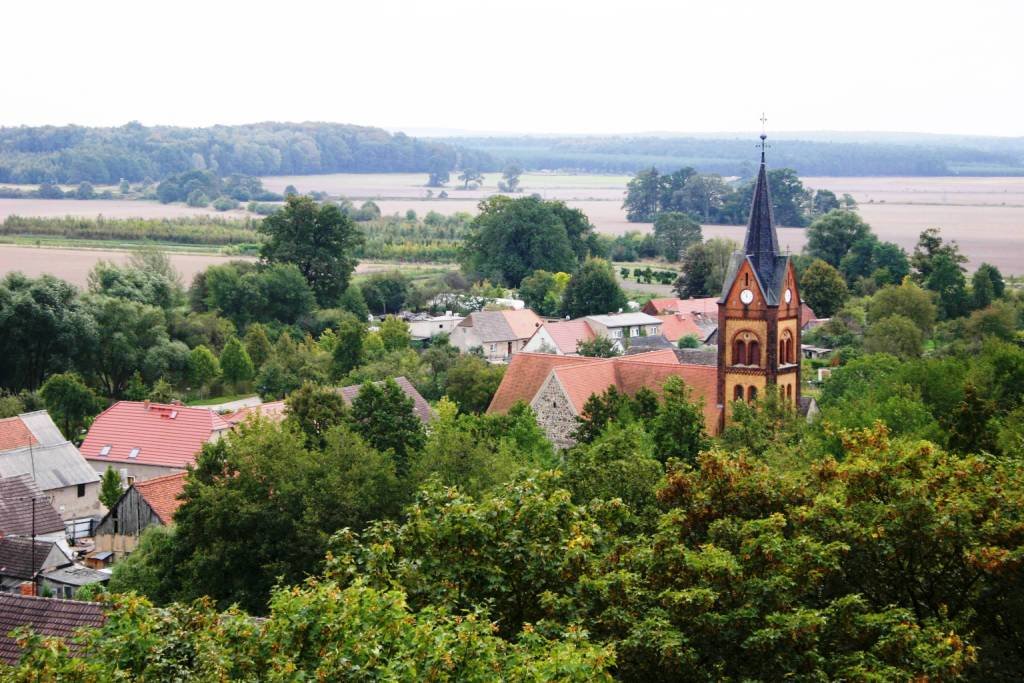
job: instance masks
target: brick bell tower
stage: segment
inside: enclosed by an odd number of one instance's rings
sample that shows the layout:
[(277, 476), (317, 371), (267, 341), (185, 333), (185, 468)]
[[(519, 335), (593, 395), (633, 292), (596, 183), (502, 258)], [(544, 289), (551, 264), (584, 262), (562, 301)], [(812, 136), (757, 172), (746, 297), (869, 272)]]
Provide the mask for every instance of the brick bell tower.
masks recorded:
[(718, 404), (724, 407), (722, 427), (731, 419), (731, 403), (737, 400), (752, 401), (763, 395), (769, 386), (777, 386), (783, 398), (796, 408), (800, 395), (800, 317), (801, 301), (794, 267), (788, 255), (780, 254), (772, 210), (765, 163), (766, 134), (761, 134), (761, 161), (754, 191), (743, 251), (733, 253), (718, 305)]

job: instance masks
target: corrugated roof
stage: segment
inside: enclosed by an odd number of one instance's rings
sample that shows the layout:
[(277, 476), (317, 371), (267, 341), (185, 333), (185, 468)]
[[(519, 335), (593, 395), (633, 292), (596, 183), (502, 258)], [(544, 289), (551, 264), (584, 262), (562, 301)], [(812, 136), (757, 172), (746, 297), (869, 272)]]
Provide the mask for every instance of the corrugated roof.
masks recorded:
[[(400, 389), (414, 402), (414, 411), (423, 423), (429, 423), (434, 417), (434, 413), (429, 404), (416, 389), (408, 379), (403, 376), (393, 378)], [(352, 385), (338, 389), (347, 405), (351, 405), (352, 401), (357, 397), (363, 385)], [(382, 382), (377, 382), (374, 384), (379, 384)]]
[[(105, 618), (102, 604), (95, 603), (0, 593), (0, 661), (9, 664), (16, 664), (23, 653), (13, 638), (7, 634), (20, 627), (29, 627), (37, 634), (69, 640), (79, 629), (90, 628), (99, 628), (103, 623)], [(72, 645), (71, 650), (72, 654), (76, 654), (77, 648)]]
[(42, 575), (46, 580), (73, 586), (82, 586), (105, 582), (109, 580), (110, 574), (103, 572), (81, 565), (72, 564), (67, 566), (46, 571)]
[(34, 499), (35, 527), (36, 535), (64, 532), (64, 522), (49, 500), (32, 479), (29, 474), (10, 477), (0, 478), (0, 536), (16, 535), (21, 536), (31, 535), (33, 530), (33, 501)]
[(68, 441), (55, 424), (46, 410), (39, 410), (19, 415), (24, 424), (29, 428), (41, 445), (48, 446), (56, 445), (64, 443)]
[[(202, 447), (214, 433), (228, 429), (230, 424), (208, 408), (129, 401), (120, 401), (96, 417), (80, 449), (83, 456), (92, 461), (173, 467), (183, 469), (194, 461)], [(100, 452), (108, 445), (110, 451), (104, 455)], [(140, 449), (134, 458), (130, 453), (136, 448)]]
[(35, 480), (41, 490), (46, 491), (99, 481), (99, 476), (72, 443), (66, 441), (57, 445), (29, 447), (0, 453), (0, 477), (7, 477), (35, 473)]
[(173, 515), (183, 502), (179, 497), (184, 487), (186, 472), (181, 472), (134, 483), (133, 487), (165, 525), (173, 523)]

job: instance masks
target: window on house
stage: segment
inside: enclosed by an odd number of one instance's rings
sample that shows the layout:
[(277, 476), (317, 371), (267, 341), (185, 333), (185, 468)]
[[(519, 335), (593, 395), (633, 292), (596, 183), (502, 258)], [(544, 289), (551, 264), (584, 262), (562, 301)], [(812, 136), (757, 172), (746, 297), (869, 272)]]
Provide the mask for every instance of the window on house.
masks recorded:
[(109, 445), (105, 445), (99, 450), (99, 455), (104, 456), (110, 455), (109, 454), (111, 450), (111, 446)]
[(133, 485), (136, 479), (134, 476), (127, 476), (126, 480), (128, 485), (129, 486)]
[(140, 452), (140, 447), (136, 447), (132, 449), (131, 450), (128, 457), (131, 458), (137, 458)]
[(743, 400), (744, 394), (744, 389), (742, 385), (736, 385), (734, 388), (734, 393), (733, 400), (739, 401)]
[(78, 484), (77, 487), (77, 497), (81, 498), (85, 496), (86, 490), (86, 485), (84, 484)]
[(756, 401), (757, 397), (757, 388), (753, 386), (748, 387), (747, 396), (748, 402), (752, 402)]
[(747, 364), (752, 365), (761, 366), (761, 361), (759, 344), (756, 340), (749, 342), (748, 349), (748, 355)]
[(741, 339), (736, 339), (734, 343), (733, 356), (733, 365), (745, 365), (747, 362), (747, 356), (746, 343)]

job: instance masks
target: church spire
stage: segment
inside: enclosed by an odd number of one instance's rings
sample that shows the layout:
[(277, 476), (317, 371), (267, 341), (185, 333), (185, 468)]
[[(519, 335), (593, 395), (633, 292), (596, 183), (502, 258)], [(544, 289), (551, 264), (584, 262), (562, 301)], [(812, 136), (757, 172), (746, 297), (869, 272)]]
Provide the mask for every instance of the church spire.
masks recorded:
[[(769, 285), (774, 277), (776, 257), (779, 253), (778, 240), (774, 222), (765, 163), (766, 135), (763, 131), (761, 135), (761, 161), (753, 195), (749, 221), (745, 239), (744, 252), (750, 257), (760, 279), (765, 285)], [(766, 120), (762, 116), (762, 123)]]

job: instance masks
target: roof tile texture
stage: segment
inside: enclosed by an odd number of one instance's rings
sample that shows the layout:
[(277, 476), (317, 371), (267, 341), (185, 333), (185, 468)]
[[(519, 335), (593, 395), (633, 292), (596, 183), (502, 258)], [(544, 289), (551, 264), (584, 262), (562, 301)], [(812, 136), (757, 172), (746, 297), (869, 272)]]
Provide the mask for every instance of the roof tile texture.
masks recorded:
[(173, 515), (183, 502), (179, 497), (184, 487), (186, 472), (181, 472), (134, 483), (133, 485), (136, 490), (165, 525), (171, 524), (173, 520)]
[(32, 531), (33, 500), (35, 500), (35, 531), (37, 535), (60, 532), (64, 530), (64, 523), (46, 495), (42, 493), (29, 474), (10, 477), (0, 478), (0, 536), (13, 535), (30, 535)]
[(34, 445), (38, 444), (38, 441), (19, 416), (16, 416), (0, 420), (0, 451), (16, 449), (24, 447), (30, 444)]
[[(47, 636), (69, 639), (81, 628), (97, 628), (103, 625), (104, 615), (102, 605), (95, 603), (45, 598), (4, 593), (0, 593), (0, 662), (16, 665), (22, 653), (14, 639), (8, 636), (11, 631), (22, 626), (31, 627), (34, 632)], [(75, 647), (70, 650), (75, 654)]]

